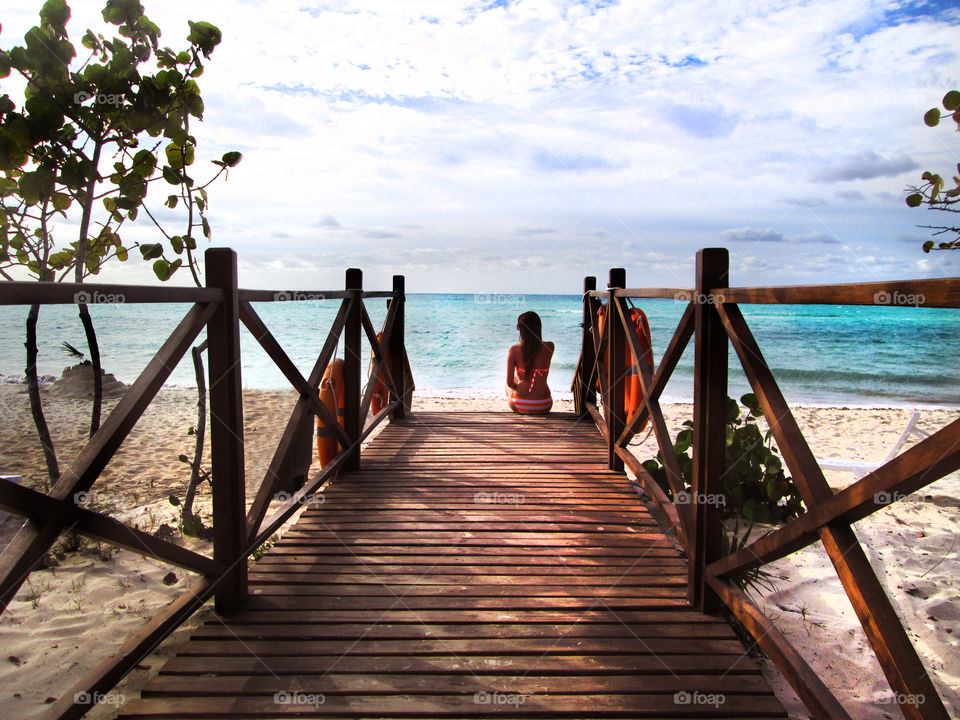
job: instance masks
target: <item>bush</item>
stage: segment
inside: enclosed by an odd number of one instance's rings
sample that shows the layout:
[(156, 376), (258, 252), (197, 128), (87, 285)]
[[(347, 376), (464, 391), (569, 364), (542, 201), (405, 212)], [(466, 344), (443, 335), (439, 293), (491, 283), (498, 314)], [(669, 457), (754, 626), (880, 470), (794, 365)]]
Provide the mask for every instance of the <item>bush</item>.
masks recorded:
[[(740, 400), (746, 412), (731, 398), (727, 398), (728, 409), (726, 435), (725, 471), (723, 478), (726, 499), (725, 510), (727, 515), (742, 516), (751, 522), (780, 523), (800, 515), (804, 508), (797, 486), (785, 473), (779, 453), (773, 443), (771, 430), (763, 434), (755, 420), (763, 416), (756, 397), (753, 393), (742, 396)], [(686, 488), (691, 489), (693, 426), (692, 421), (684, 421), (684, 429), (677, 436), (674, 448)], [(673, 500), (662, 457), (659, 451), (656, 458), (644, 462), (643, 466)]]

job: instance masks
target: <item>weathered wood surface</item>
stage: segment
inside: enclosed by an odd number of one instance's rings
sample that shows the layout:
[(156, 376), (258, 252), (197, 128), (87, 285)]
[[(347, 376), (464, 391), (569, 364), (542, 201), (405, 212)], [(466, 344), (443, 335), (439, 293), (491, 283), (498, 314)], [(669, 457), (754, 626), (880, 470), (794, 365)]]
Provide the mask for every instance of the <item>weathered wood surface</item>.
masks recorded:
[(785, 713), (739, 640), (722, 620), (692, 611), (686, 597), (687, 564), (660, 531), (622, 474), (607, 471), (607, 449), (592, 424), (563, 413), (537, 419), (512, 414), (420, 413), (389, 425), (364, 452), (360, 471), (341, 476), (249, 573), (251, 596), (243, 611), (204, 623), (135, 700), (121, 707), (121, 718), (411, 717), (420, 718), (512, 717), (785, 718)]

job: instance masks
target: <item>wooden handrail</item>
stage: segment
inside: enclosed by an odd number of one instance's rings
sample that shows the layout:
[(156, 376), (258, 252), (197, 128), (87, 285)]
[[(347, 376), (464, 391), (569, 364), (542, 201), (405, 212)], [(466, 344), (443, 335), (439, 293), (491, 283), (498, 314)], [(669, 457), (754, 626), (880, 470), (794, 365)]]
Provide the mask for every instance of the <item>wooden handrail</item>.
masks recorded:
[(857, 283), (827, 285), (748, 287), (732, 287), (715, 286), (703, 294), (717, 303), (764, 304), (804, 304), (899, 306), (938, 308), (960, 308), (960, 276), (950, 278)]
[[(360, 270), (348, 270), (345, 290), (323, 292), (248, 290), (238, 288), (236, 254), (230, 249), (210, 249), (205, 256), (207, 287), (197, 288), (26, 282), (0, 282), (0, 305), (100, 303), (195, 303), (48, 495), (0, 479), (0, 507), (29, 519), (0, 558), (0, 613), (36, 564), (66, 526), (86, 536), (139, 552), (205, 576), (135, 634), (122, 648), (85, 676), (45, 714), (50, 717), (79, 718), (90, 708), (88, 700), (110, 688), (212, 595), (220, 612), (228, 613), (242, 608), (247, 596), (246, 578), (247, 558), (344, 467), (359, 464), (360, 444), (380, 423), (392, 417), (402, 417), (406, 378), (404, 367), (404, 276), (395, 276), (391, 291), (363, 291)], [(77, 495), (90, 489), (168, 377), (205, 327), (208, 331), (214, 538), (214, 559), (130, 527), (103, 514), (78, 506)], [(242, 321), (300, 395), (249, 512), (245, 508), (242, 393), (239, 330)], [(304, 378), (250, 303), (342, 299), (340, 309), (309, 378)], [(339, 433), (342, 449), (321, 471), (268, 519), (264, 520), (279, 474), (291, 455), (297, 429), (316, 414)], [(318, 398), (319, 383), (343, 333), (347, 339), (346, 374), (354, 380), (352, 391), (348, 385), (347, 427), (343, 429)], [(361, 432), (360, 340), (363, 329), (369, 333), (376, 358), (374, 380), (382, 368), (392, 399)], [(390, 304), (379, 344), (363, 304), (364, 299), (389, 298)], [(389, 368), (382, 361), (387, 347), (393, 360)]]
[(0, 305), (32, 305), (77, 304), (83, 302), (87, 304), (193, 303), (216, 303), (222, 300), (223, 294), (218, 288), (200, 287), (143, 286), (116, 284), (38, 282), (34, 281), (0, 281)]
[[(850, 718), (828, 688), (766, 616), (733, 581), (733, 577), (789, 555), (819, 539), (824, 545), (892, 689), (899, 695), (924, 700), (900, 707), (907, 719), (947, 718), (944, 705), (856, 538), (850, 524), (960, 468), (960, 419), (931, 435), (836, 495), (829, 487), (740, 310), (737, 303), (831, 304), (960, 308), (960, 278), (807, 286), (729, 288), (727, 250), (711, 249), (698, 252), (696, 284), (694, 290), (622, 289), (625, 282), (617, 269), (611, 271), (610, 288), (599, 292), (585, 279), (583, 348), (577, 372), (581, 385), (591, 370), (584, 363), (588, 343), (595, 343), (597, 354), (607, 359), (598, 365), (605, 413), (581, 399), (581, 413), (591, 416), (608, 444), (637, 477), (665, 524), (673, 525), (688, 554), (690, 573), (688, 588), (691, 601), (706, 612), (726, 607), (751, 633), (784, 674), (817, 719)], [(721, 558), (722, 507), (708, 500), (724, 491), (728, 341), (732, 345), (750, 383), (785, 462), (807, 506), (807, 512), (736, 553)], [(679, 471), (671, 469), (674, 456), (658, 400), (692, 334), (695, 341), (693, 471), (689, 506), (676, 505), (677, 483), (669, 482), (672, 500), (626, 447), (646, 418), (651, 419), (670, 482)], [(624, 301), (628, 298), (674, 298), (689, 303), (655, 372), (638, 363), (636, 370), (645, 394), (644, 402), (622, 428), (615, 428), (624, 375), (612, 360), (627, 347), (639, 358), (640, 340), (627, 316)], [(596, 333), (594, 305), (604, 299), (617, 313), (608, 312), (608, 323), (602, 338)]]

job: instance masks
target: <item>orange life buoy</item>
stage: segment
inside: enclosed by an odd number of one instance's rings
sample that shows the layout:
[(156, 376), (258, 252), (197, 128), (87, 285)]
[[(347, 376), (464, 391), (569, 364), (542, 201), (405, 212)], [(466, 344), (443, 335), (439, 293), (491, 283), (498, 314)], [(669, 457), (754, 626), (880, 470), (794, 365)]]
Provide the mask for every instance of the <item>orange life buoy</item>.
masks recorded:
[[(324, 374), (320, 387), (320, 400), (333, 415), (337, 417), (342, 427), (344, 421), (344, 410), (345, 390), (343, 380), (343, 372), (344, 360), (337, 358), (329, 364)], [(318, 458), (322, 467), (327, 464), (338, 453), (338, 445), (337, 434), (333, 428), (328, 428), (321, 418), (317, 416), (316, 425), (316, 437)]]
[[(627, 375), (624, 391), (624, 410), (628, 418), (642, 405), (644, 398), (636, 359), (628, 344), (625, 350), (625, 364), (627, 368)], [(653, 354), (651, 344), (651, 336), (648, 322), (645, 313), (638, 308), (631, 308), (629, 318), (635, 329), (639, 338), (642, 360), (652, 372), (653, 366)], [(605, 326), (606, 306), (601, 306), (598, 311), (598, 328), (601, 338)], [(642, 430), (646, 425), (646, 421), (638, 430)], [(598, 377), (596, 389), (600, 390)]]

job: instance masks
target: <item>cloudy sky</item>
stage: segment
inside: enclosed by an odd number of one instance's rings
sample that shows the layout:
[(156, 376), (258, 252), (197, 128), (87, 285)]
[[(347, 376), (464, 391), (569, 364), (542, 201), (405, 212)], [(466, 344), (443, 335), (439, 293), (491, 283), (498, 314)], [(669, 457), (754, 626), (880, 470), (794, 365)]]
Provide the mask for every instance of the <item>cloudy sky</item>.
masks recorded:
[[(148, 14), (162, 28), (164, 45), (183, 47), (188, 19), (212, 21), (224, 32), (201, 83), (207, 114), (197, 133), (202, 158), (238, 148), (245, 157), (226, 182), (211, 188), (213, 244), (233, 246), (241, 255), (241, 284), (251, 287), (339, 288), (345, 266), (363, 267), (368, 286), (387, 287), (391, 273), (405, 273), (411, 292), (577, 292), (586, 273), (605, 277), (609, 266), (626, 266), (630, 286), (690, 286), (696, 248), (721, 245), (730, 248), (733, 284), (781, 284), (960, 275), (960, 253), (924, 255), (919, 248), (937, 214), (905, 207), (903, 190), (927, 168), (947, 174), (960, 159), (960, 138), (947, 127), (925, 128), (922, 114), (960, 81), (960, 13), (950, 0), (895, 2), (854, 0), (604, 1), (545, 0), (233, 1), (143, 0)], [(39, 1), (4, 10), (2, 45), (8, 48), (35, 21)], [(72, 38), (78, 41), (84, 27), (103, 28), (99, 2), (75, 0)], [(103, 278), (128, 282), (150, 277), (134, 260)]]

